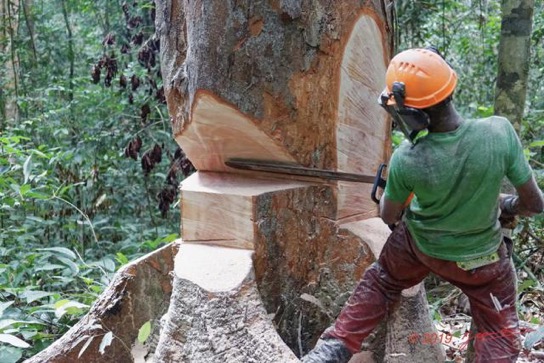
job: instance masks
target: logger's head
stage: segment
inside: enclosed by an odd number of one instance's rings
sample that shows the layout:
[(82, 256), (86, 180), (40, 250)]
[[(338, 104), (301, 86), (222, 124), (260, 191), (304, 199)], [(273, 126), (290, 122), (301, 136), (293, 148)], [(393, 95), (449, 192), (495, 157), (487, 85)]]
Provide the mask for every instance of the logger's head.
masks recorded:
[(435, 48), (430, 47), (422, 49), (410, 49), (397, 54), (391, 61), (386, 73), (386, 87), (377, 101), (391, 114), (395, 123), (410, 141), (414, 142), (419, 132), (427, 128), (430, 123), (430, 117), (424, 110), (450, 102), (457, 83), (457, 77), (456, 73)]

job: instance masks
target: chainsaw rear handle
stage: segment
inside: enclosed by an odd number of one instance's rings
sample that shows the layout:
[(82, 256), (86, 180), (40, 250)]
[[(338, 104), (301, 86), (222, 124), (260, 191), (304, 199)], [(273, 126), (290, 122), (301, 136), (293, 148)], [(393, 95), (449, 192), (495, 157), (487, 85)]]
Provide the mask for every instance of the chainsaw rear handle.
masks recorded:
[[(377, 192), (378, 188), (385, 189), (386, 184), (386, 180), (382, 177), (384, 169), (388, 166), (382, 162), (379, 167), (374, 180), (373, 187), (371, 193), (371, 199), (379, 205), (380, 201), (377, 197)], [(406, 208), (409, 206), (411, 201), (414, 195), (412, 191), (404, 203), (403, 207)], [(391, 224), (393, 225), (388, 225), (392, 232), (396, 226), (396, 224)]]
[(377, 196), (378, 187), (379, 188), (385, 189), (386, 184), (386, 180), (382, 177), (384, 169), (388, 166), (382, 162), (379, 167), (374, 180), (372, 189), (371, 194), (371, 199), (377, 204), (381, 203)]

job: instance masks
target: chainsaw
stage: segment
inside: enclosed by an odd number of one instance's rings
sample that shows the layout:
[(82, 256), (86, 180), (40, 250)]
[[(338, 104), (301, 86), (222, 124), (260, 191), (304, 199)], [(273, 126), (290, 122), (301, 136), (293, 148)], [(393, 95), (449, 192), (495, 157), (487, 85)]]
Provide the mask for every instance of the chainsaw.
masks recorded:
[[(270, 161), (251, 159), (233, 158), (226, 161), (224, 165), (237, 169), (257, 171), (286, 175), (309, 177), (317, 178), (327, 180), (335, 180), (373, 184), (371, 192), (371, 199), (379, 205), (380, 201), (377, 196), (378, 188), (385, 189), (386, 181), (383, 177), (383, 173), (387, 166), (383, 163), (379, 165), (377, 172), (374, 176), (334, 171), (323, 169), (304, 167), (292, 163), (277, 161)], [(508, 229), (514, 229), (517, 224), (517, 220), (508, 221), (499, 219), (503, 228), (503, 233)], [(414, 195), (413, 191), (404, 203), (404, 208), (408, 207)], [(389, 226), (392, 230), (395, 226)]]
[(248, 159), (233, 158), (226, 161), (225, 165), (237, 169), (257, 171), (286, 175), (309, 177), (317, 178), (327, 180), (334, 180), (372, 184), (371, 198), (375, 203), (380, 204), (377, 195), (379, 188), (384, 189), (386, 185), (386, 181), (383, 177), (383, 173), (386, 168), (386, 164), (381, 163), (375, 176), (333, 171), (315, 168), (303, 167), (293, 163), (275, 161), (271, 161)]

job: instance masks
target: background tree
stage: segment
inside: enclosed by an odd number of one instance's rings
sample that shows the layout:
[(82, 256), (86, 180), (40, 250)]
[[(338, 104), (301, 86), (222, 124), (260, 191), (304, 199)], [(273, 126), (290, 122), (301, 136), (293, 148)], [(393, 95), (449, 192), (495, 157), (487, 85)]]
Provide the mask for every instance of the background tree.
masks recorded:
[(501, 5), (502, 18), (498, 57), (498, 75), (496, 83), (495, 113), (507, 117), (512, 123), (519, 134), (522, 119), (526, 106), (526, 97), (528, 77), (530, 65), (530, 50), (533, 18), (534, 1), (530, 0), (519, 1), (515, 0), (502, 0)]
[(2, 0), (0, 4), (0, 16), (4, 25), (1, 32), (0, 41), (1, 58), (3, 66), (1, 71), (2, 73), (0, 88), (0, 131), (4, 129), (6, 120), (9, 119), (18, 120), (19, 112), (18, 114), (17, 98), (19, 90), (19, 57), (17, 53), (16, 38), (19, 27), (19, 13), (20, 5), (18, 0)]

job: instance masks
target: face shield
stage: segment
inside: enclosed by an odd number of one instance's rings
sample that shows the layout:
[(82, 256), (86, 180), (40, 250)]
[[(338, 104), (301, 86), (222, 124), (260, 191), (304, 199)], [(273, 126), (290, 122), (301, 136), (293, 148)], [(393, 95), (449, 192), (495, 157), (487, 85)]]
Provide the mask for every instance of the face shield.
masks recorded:
[(405, 106), (404, 102), (405, 98), (405, 85), (401, 82), (394, 82), (392, 86), (392, 92), (388, 93), (386, 89), (383, 91), (378, 100), (379, 104), (392, 116), (394, 122), (394, 126), (401, 130), (409, 141), (414, 144), (416, 143), (416, 139), (420, 131), (427, 129), (429, 125), (430, 121), (429, 117), (426, 113), (419, 109)]

